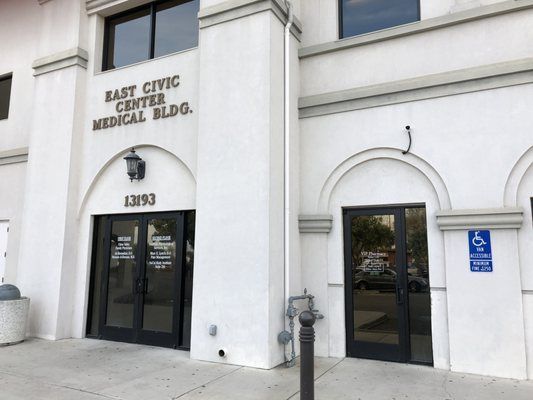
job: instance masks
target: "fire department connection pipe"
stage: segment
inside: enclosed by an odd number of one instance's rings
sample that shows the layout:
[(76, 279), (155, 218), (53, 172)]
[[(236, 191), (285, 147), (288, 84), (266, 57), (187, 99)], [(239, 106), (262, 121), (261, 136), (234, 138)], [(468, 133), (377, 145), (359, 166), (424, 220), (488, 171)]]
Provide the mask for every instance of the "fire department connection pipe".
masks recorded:
[[(287, 21), (284, 32), (284, 296), (285, 294), (283, 305), (290, 296), (290, 231), (290, 171), (290, 113), (290, 52), (291, 28), (293, 24), (293, 9), (290, 0), (284, 0), (287, 7)], [(287, 328), (287, 319), (285, 319), (285, 325)]]

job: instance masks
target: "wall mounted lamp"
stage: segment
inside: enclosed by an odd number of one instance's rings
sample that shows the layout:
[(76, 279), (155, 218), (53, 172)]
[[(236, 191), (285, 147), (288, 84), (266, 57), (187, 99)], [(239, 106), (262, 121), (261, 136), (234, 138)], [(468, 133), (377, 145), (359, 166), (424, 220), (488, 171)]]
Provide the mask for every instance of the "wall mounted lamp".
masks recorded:
[(129, 154), (126, 156), (124, 158), (127, 164), (127, 173), (131, 181), (135, 180), (133, 179), (139, 180), (143, 179), (145, 175), (145, 167), (146, 169), (145, 162), (136, 153), (134, 148), (132, 148)]

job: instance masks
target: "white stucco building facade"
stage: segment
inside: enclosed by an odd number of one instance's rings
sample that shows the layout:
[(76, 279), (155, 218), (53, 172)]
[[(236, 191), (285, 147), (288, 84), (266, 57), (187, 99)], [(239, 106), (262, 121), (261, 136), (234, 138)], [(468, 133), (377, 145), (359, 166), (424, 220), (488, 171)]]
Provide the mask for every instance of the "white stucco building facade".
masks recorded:
[[(289, 326), (285, 313), (289, 295), (300, 295), (306, 287), (324, 318), (316, 321), (315, 354), (327, 357), (357, 356), (428, 364), (441, 369), (519, 379), (533, 379), (533, 214), (533, 47), (533, 0), (419, 0), (416, 21), (352, 36), (342, 34), (351, 5), (347, 0), (292, 0), (291, 13), (283, 0), (204, 0), (188, 2), (153, 2), (142, 0), (25, 0), (0, 3), (0, 34), (9, 40), (0, 44), (0, 81), (10, 79), (9, 115), (0, 121), (0, 221), (3, 282), (17, 285), (31, 300), (28, 335), (49, 339), (97, 337), (190, 349), (190, 358), (270, 369), (286, 361), (291, 348), (278, 342), (278, 334)], [(196, 4), (193, 45), (158, 56), (158, 24), (166, 5)], [(120, 25), (136, 12), (150, 20), (150, 56), (118, 66), (109, 59), (119, 54)], [(146, 164), (145, 179), (129, 181), (124, 158), (133, 147)], [(472, 251), (490, 255), (490, 272), (475, 272)], [(371, 227), (358, 231), (357, 224), (371, 221), (381, 235), (365, 248)], [(488, 250), (471, 250), (472, 235), (488, 242)], [(413, 208), (423, 216), (415, 230), (409, 230)], [(372, 286), (387, 270), (393, 282)], [(169, 321), (148, 320), (164, 309)], [(420, 251), (413, 244), (415, 233), (422, 235)]]

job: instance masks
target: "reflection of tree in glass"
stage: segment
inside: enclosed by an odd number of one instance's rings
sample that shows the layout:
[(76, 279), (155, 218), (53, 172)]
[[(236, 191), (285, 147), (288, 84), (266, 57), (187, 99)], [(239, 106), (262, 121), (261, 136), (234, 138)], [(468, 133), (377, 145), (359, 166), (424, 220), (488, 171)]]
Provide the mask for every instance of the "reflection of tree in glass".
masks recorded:
[(355, 267), (362, 265), (363, 259), (362, 252), (366, 251), (373, 252), (387, 252), (394, 243), (394, 233), (391, 228), (384, 224), (381, 218), (374, 216), (360, 216), (352, 219), (352, 265)]
[(192, 248), (194, 248), (195, 218), (195, 211), (191, 211), (186, 213), (186, 239)]
[(425, 208), (411, 208), (406, 210), (406, 219), (407, 253), (409, 255), (413, 258), (413, 264), (419, 266), (427, 266), (428, 262), (427, 236)]
[[(154, 228), (151, 239), (148, 243), (147, 256), (147, 262), (152, 265), (150, 267), (158, 270), (171, 270), (175, 267), (176, 247), (176, 220), (172, 218), (167, 219), (163, 218), (150, 220), (149, 224)], [(153, 241), (153, 236), (166, 236), (170, 237), (170, 240), (159, 240)], [(166, 265), (161, 264), (161, 260), (156, 257), (165, 257)]]
[(176, 231), (176, 219), (155, 219), (151, 220), (151, 224), (155, 229), (154, 235), (161, 236), (170, 236), (173, 241), (175, 239)]

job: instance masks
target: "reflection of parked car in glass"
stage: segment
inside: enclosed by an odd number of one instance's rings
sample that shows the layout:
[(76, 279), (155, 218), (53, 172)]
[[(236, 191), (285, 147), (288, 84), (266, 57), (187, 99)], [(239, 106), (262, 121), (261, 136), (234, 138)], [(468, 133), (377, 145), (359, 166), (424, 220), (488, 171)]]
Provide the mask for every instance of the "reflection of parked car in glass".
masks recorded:
[[(390, 269), (386, 269), (382, 272), (369, 272), (358, 268), (353, 276), (354, 280), (354, 288), (361, 290), (374, 289), (391, 290), (395, 290), (396, 282), (396, 272)], [(427, 290), (429, 286), (426, 279), (414, 276), (408, 275), (408, 289), (412, 292), (418, 292)]]
[(429, 270), (427, 265), (425, 264), (418, 264), (416, 265), (412, 265), (408, 266), (408, 274), (421, 277), (426, 279), (426, 281), (429, 277)]

